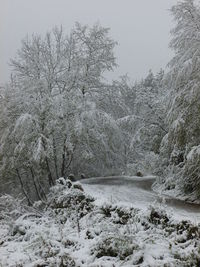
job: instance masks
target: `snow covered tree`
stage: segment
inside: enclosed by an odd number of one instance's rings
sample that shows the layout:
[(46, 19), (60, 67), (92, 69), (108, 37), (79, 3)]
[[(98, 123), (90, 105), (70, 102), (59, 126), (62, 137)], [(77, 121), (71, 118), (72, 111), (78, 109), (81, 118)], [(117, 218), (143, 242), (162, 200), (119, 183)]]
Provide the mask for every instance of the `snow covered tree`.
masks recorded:
[(169, 87), (171, 87), (171, 100), (169, 110), (168, 119), (169, 131), (163, 140), (162, 151), (163, 155), (172, 166), (178, 166), (177, 170), (179, 179), (179, 184), (186, 193), (196, 192), (200, 190), (199, 165), (199, 156), (192, 157), (191, 153), (199, 154), (196, 148), (200, 143), (200, 93), (199, 89), (200, 85), (200, 50), (199, 46), (200, 40), (200, 9), (198, 5), (195, 5), (195, 1), (191, 0), (185, 0), (175, 5), (171, 10), (176, 21), (176, 26), (172, 31), (173, 37), (170, 44), (171, 48), (174, 50), (175, 54), (169, 65), (171, 69), (168, 75), (169, 79)]
[(80, 107), (81, 113), (78, 120), (76, 122), (75, 128), (77, 132), (78, 140), (76, 148), (74, 155), (74, 159), (72, 163), (72, 169), (75, 174), (80, 174), (82, 170), (87, 176), (104, 175), (119, 174), (119, 171), (124, 167), (122, 158), (123, 144), (123, 136), (121, 130), (117, 124), (116, 120), (110, 114), (106, 112), (101, 109), (96, 108), (96, 103), (92, 102), (88, 99), (84, 104), (84, 108)]
[[(166, 107), (165, 103), (166, 89), (163, 80), (164, 74), (161, 70), (156, 76), (151, 71), (146, 78), (140, 82), (139, 82), (134, 85), (130, 85), (126, 80), (126, 83), (121, 83), (122, 99), (125, 94), (124, 103), (126, 103), (126, 111), (125, 115), (118, 118), (118, 123), (124, 135), (124, 158), (128, 166), (133, 170), (133, 174), (137, 173), (137, 171), (150, 172), (154, 171), (149, 165), (149, 158), (151, 157), (157, 158), (159, 153), (159, 149), (161, 141), (167, 130), (164, 120), (164, 111)], [(148, 162), (146, 161), (146, 157), (148, 158)], [(123, 94), (124, 90), (127, 93)]]
[[(97, 142), (96, 152), (93, 145), (93, 154), (99, 155), (99, 147), (107, 147), (107, 155), (112, 147), (110, 136), (106, 137), (106, 131), (112, 135), (113, 126), (106, 122), (107, 127), (101, 128), (98, 123), (103, 126), (105, 120), (109, 121), (113, 118), (106, 115), (95, 109), (93, 113), (95, 120), (98, 116), (93, 137), (84, 128), (84, 141), (80, 136), (79, 127), (89, 127), (88, 120), (87, 125), (82, 123), (87, 112), (87, 102), (94, 103), (95, 97), (99, 95), (103, 96), (104, 92), (108, 86), (104, 81), (103, 76), (104, 72), (112, 70), (116, 65), (113, 50), (116, 43), (108, 36), (109, 29), (104, 28), (97, 24), (92, 27), (81, 26), (78, 22), (68, 36), (64, 35), (62, 28), (55, 28), (43, 38), (38, 35), (34, 35), (30, 38), (25, 38), (22, 42), (22, 47), (18, 52), (17, 57), (10, 62), (13, 67), (12, 81), (9, 86), (7, 101), (3, 118), (9, 122), (5, 126), (1, 137), (0, 158), (3, 163), (1, 167), (1, 174), (5, 174), (12, 181), (14, 176), (20, 179), (21, 186), (31, 193), (31, 188), (34, 187), (38, 198), (44, 199), (46, 189), (53, 184), (58, 177), (67, 175), (70, 171), (74, 171), (72, 166), (76, 166), (82, 154), (87, 153), (85, 139), (91, 139), (88, 143)], [(102, 158), (104, 165), (113, 165), (116, 155), (116, 148), (114, 154)], [(81, 172), (87, 173), (87, 164), (82, 164)], [(101, 138), (101, 132), (108, 140)], [(76, 160), (74, 156), (75, 149), (79, 149), (76, 153)], [(97, 155), (94, 160), (99, 161)], [(93, 114), (88, 114), (88, 119)], [(72, 165), (73, 161), (77, 163)]]

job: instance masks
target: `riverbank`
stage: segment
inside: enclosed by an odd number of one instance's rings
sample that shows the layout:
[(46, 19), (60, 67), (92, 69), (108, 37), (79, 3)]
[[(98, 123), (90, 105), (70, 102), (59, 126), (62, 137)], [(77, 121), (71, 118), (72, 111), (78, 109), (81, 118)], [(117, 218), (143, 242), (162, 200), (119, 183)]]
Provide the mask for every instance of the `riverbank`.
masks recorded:
[(164, 184), (158, 182), (153, 184), (152, 189), (156, 194), (159, 194), (164, 196), (168, 198), (174, 199), (175, 200), (184, 202), (187, 206), (187, 204), (198, 205), (200, 209), (200, 201), (197, 197), (195, 193), (187, 194), (188, 195), (183, 194), (182, 190), (177, 187), (179, 186), (171, 187), (173, 188), (166, 186), (168, 185)]

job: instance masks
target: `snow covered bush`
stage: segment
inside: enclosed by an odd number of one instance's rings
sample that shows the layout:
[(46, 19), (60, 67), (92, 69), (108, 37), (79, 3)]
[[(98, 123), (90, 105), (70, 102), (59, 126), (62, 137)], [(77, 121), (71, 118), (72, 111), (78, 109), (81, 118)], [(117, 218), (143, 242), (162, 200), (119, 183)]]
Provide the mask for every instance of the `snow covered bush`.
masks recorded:
[(17, 198), (10, 195), (4, 195), (0, 196), (0, 219), (8, 221), (10, 223), (15, 220), (19, 217), (23, 215), (25, 213), (33, 213), (38, 211), (31, 207), (30, 207), (25, 204), (24, 205), (25, 201), (24, 199)]
[(12, 225), (8, 227), (8, 221), (0, 219), (0, 265), (7, 267), (26, 266), (34, 267), (39, 266), (61, 267), (65, 266), (70, 267), (119, 266), (147, 266), (151, 267), (170, 266), (180, 267), (181, 266), (198, 266), (200, 259), (199, 247), (200, 245), (200, 225), (191, 223), (188, 221), (175, 221), (169, 213), (166, 213), (166, 207), (162, 204), (156, 204), (152, 206), (145, 212), (132, 207), (121, 205), (106, 203), (97, 205), (93, 198), (86, 194), (84, 190), (84, 186), (70, 181), (63, 178), (59, 178), (47, 197), (46, 207), (39, 211), (29, 207), (20, 206), (20, 201), (17, 205), (19, 212), (12, 217), (13, 211), (15, 210), (14, 199), (8, 196), (0, 197), (0, 202), (4, 210), (13, 218)]
[(119, 237), (113, 236), (108, 236), (110, 237), (106, 237), (99, 242), (95, 250), (95, 255), (98, 259), (99, 258), (107, 256), (112, 257), (117, 257), (121, 260), (124, 260), (129, 256), (133, 254), (133, 251), (138, 249), (138, 245), (135, 243), (134, 245), (133, 239), (128, 236), (117, 236)]
[(149, 215), (149, 222), (154, 223), (152, 224), (156, 224), (159, 225), (157, 224), (165, 225), (170, 221), (169, 216), (166, 211), (166, 207), (163, 205), (154, 204), (149, 207), (150, 214)]
[(93, 210), (94, 206), (93, 204), (94, 200), (93, 198), (86, 194), (83, 190), (81, 185), (77, 183), (76, 184), (72, 184), (70, 180), (66, 180), (60, 177), (57, 181), (58, 184), (52, 187), (51, 186), (50, 192), (48, 196), (47, 206), (49, 211), (53, 213), (55, 217), (63, 223), (65, 223), (67, 220), (72, 218), (77, 221), (78, 220)]
[(137, 209), (131, 208), (126, 208), (115, 206), (116, 205), (105, 204), (100, 207), (100, 209), (103, 215), (105, 215), (105, 217), (110, 217), (111, 221), (115, 224), (117, 224), (126, 225), (126, 224), (131, 222), (131, 221), (134, 217), (137, 212)]

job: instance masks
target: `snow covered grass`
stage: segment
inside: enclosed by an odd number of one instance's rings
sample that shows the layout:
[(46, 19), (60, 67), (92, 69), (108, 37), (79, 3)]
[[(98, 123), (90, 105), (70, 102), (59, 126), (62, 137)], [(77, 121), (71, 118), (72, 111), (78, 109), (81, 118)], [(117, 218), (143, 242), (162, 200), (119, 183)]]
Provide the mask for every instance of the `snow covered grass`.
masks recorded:
[[(0, 266), (5, 266), (14, 267), (18, 266), (36, 267), (47, 266), (88, 267), (149, 266), (153, 267), (184, 266), (199, 266), (200, 262), (200, 225), (196, 225), (186, 221), (175, 221), (172, 214), (166, 213), (166, 207), (162, 204), (155, 204), (149, 207), (145, 212), (133, 206), (113, 203), (113, 201), (98, 202), (84, 191), (81, 185), (77, 183), (72, 184), (71, 182), (60, 178), (56, 186), (52, 187), (46, 204), (36, 203), (35, 208), (24, 207), (21, 203), (9, 196), (1, 196), (0, 201), (1, 208), (0, 219)], [(5, 206), (1, 203), (7, 203)]]

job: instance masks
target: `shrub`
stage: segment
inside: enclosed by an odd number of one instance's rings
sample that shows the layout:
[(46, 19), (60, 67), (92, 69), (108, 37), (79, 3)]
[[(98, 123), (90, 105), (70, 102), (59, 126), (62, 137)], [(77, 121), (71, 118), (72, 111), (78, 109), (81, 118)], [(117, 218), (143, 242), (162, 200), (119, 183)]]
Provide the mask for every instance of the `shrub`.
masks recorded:
[(131, 242), (133, 241), (127, 236), (119, 237), (110, 236), (112, 237), (106, 237), (99, 242), (96, 249), (96, 257), (99, 258), (103, 257), (104, 256), (117, 257), (121, 260), (123, 260), (129, 256), (132, 255), (134, 250), (138, 249), (138, 245)]

